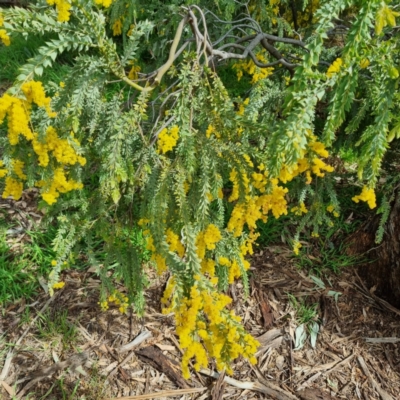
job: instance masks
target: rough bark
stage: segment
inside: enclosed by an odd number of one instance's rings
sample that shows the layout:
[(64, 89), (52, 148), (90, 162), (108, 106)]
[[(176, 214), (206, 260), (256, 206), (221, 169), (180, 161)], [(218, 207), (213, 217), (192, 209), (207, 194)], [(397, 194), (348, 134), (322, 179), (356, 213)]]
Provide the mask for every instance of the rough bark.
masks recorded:
[(359, 275), (365, 282), (368, 288), (376, 289), (375, 294), (387, 301), (395, 307), (400, 308), (400, 193), (397, 193), (396, 199), (393, 203), (389, 218), (385, 226), (385, 232), (382, 243), (378, 244), (375, 243), (375, 237), (379, 224), (380, 216), (378, 215), (368, 221), (347, 240), (349, 246), (347, 250), (348, 254), (353, 254), (362, 255), (367, 258), (367, 262), (361, 264), (358, 268)]

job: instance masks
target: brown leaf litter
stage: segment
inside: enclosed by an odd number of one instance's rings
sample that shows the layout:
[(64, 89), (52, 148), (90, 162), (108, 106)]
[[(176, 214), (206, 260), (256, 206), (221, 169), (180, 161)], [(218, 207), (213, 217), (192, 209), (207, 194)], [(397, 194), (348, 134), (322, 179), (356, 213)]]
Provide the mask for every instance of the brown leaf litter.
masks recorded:
[[(180, 369), (181, 351), (174, 333), (173, 317), (162, 315), (160, 308), (160, 300), (166, 278), (154, 278), (152, 285), (146, 292), (146, 312), (142, 318), (132, 315), (121, 315), (115, 307), (101, 313), (98, 303), (100, 281), (95, 275), (71, 270), (64, 273), (65, 286), (50, 300), (45, 293), (31, 304), (16, 303), (3, 310), (0, 320), (0, 398), (6, 400), (12, 398), (38, 400), (48, 393), (46, 399), (62, 399), (61, 383), (65, 392), (72, 393), (76, 389), (73, 399), (195, 399), (199, 400), (246, 399), (312, 400), (347, 399), (398, 399), (400, 391), (400, 323), (397, 310), (381, 301), (364, 286), (354, 270), (349, 269), (338, 276), (332, 274), (323, 278), (326, 288), (321, 288), (303, 271), (296, 269), (289, 250), (284, 247), (270, 247), (253, 256), (249, 298), (244, 296), (242, 283), (238, 282), (229, 289), (235, 312), (242, 317), (246, 329), (261, 342), (257, 355), (258, 365), (252, 366), (242, 358), (235, 362), (233, 376), (221, 375), (211, 369), (204, 369), (197, 373), (193, 370), (192, 379), (184, 381)], [(288, 300), (288, 293), (311, 304), (318, 304), (318, 315), (321, 326), (315, 349), (308, 342), (299, 350), (294, 350), (296, 323), (295, 312)], [(37, 317), (47, 313), (51, 316), (61, 311), (68, 311), (67, 322), (76, 328), (76, 338), (66, 346), (58, 336), (43, 338), (37, 326)], [(30, 322), (21, 323), (21, 316), (29, 308), (31, 317)], [(328, 291), (341, 292), (336, 302)]]

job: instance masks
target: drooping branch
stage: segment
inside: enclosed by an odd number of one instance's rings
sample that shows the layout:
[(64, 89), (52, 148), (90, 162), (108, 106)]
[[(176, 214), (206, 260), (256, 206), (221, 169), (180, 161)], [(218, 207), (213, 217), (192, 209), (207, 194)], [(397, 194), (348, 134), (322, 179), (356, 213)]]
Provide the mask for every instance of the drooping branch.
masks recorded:
[[(173, 63), (182, 53), (191, 42), (197, 42), (197, 47), (196, 51), (199, 59), (203, 54), (207, 65), (210, 61), (214, 65), (219, 62), (232, 59), (243, 60), (250, 57), (256, 66), (260, 68), (272, 67), (280, 64), (289, 70), (292, 75), (296, 65), (291, 62), (283, 56), (279, 49), (274, 46), (274, 43), (282, 43), (293, 46), (299, 47), (307, 51), (306, 45), (303, 41), (290, 38), (281, 37), (263, 32), (257, 22), (248, 16), (236, 21), (222, 21), (216, 15), (206, 10), (204, 13), (198, 6), (194, 5), (184, 9), (186, 14), (179, 23), (173, 42), (171, 46), (168, 61), (156, 70), (147, 74), (141, 74), (141, 80), (153, 81), (150, 85), (142, 87), (137, 83), (125, 76), (119, 77), (129, 85), (141, 91), (152, 91), (159, 85), (164, 74), (169, 70)], [(206, 15), (211, 14), (218, 22), (235, 25), (216, 41), (212, 42), (207, 30)], [(257, 46), (264, 48), (276, 60), (268, 63), (263, 63), (259, 61), (255, 55), (254, 51)], [(194, 37), (185, 41), (183, 45), (178, 49), (179, 44), (182, 36), (184, 27), (188, 23)], [(200, 14), (202, 23), (202, 30), (199, 25), (195, 12), (196, 11)], [(236, 31), (240, 36), (240, 32), (246, 34), (242, 37), (232, 34)], [(246, 29), (256, 32), (252, 34), (247, 34)], [(224, 43), (225, 40), (233, 40), (232, 42)]]
[[(124, 76), (121, 79), (129, 85), (141, 91), (147, 92), (153, 90), (160, 84), (161, 80), (165, 73), (169, 70), (177, 56), (176, 55), (178, 46), (182, 35), (183, 29), (187, 21), (188, 16), (185, 16), (180, 22), (170, 49), (169, 56), (168, 60), (163, 66), (159, 68), (156, 76), (152, 85), (147, 87), (142, 87), (131, 80), (128, 77)], [(183, 48), (180, 50), (182, 51), (185, 49)]]

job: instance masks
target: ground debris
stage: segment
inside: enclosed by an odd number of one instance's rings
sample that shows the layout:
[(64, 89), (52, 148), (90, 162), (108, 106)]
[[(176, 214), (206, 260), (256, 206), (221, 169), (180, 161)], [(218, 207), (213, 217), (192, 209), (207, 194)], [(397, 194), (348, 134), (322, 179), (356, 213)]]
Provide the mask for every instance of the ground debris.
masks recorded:
[[(252, 262), (252, 280), (258, 284), (252, 287), (251, 296), (246, 298), (243, 288), (238, 282), (232, 289), (235, 299), (232, 306), (237, 315), (241, 316), (246, 328), (261, 344), (257, 354), (258, 365), (254, 367), (239, 358), (235, 363), (233, 376), (215, 381), (220, 375), (193, 375), (187, 382), (181, 377), (179, 345), (174, 335), (174, 322), (172, 316), (161, 314), (160, 301), (166, 277), (151, 277), (152, 285), (145, 294), (147, 302), (144, 317), (122, 315), (115, 306), (102, 313), (98, 305), (100, 281), (92, 272), (64, 271), (62, 278), (67, 284), (47, 307), (51, 315), (68, 311), (67, 323), (76, 327), (72, 343), (65, 347), (60, 336), (55, 332), (51, 338), (43, 337), (33, 321), (49, 298), (44, 292), (30, 304), (21, 303), (6, 309), (1, 317), (1, 330), (4, 340), (0, 342), (0, 367), (4, 367), (10, 343), (16, 343), (27, 332), (13, 349), (14, 355), (9, 365), (9, 372), (0, 385), (0, 399), (12, 399), (10, 391), (21, 392), (27, 384), (24, 378), (33, 377), (36, 371), (45, 371), (55, 365), (55, 354), (63, 363), (77, 353), (90, 353), (91, 368), (84, 367), (87, 375), (76, 391), (77, 396), (98, 400), (119, 398), (136, 399), (166, 398), (188, 400), (208, 400), (212, 398), (249, 399), (278, 398), (321, 400), (338, 399), (396, 399), (400, 390), (400, 325), (397, 314), (384, 307), (361, 284), (353, 270), (349, 269), (338, 276), (333, 274), (323, 279), (325, 288), (319, 287), (305, 272), (297, 269), (289, 252), (284, 247), (271, 247), (254, 255)], [(296, 311), (289, 301), (288, 293), (305, 304), (317, 304), (317, 321), (321, 322), (315, 348), (306, 340), (302, 348), (295, 351)], [(72, 393), (76, 384), (75, 375), (66, 368), (36, 382), (25, 393), (32, 400), (38, 400), (53, 387), (52, 398), (62, 398), (62, 392), (57, 388), (62, 381), (66, 392)], [(21, 323), (21, 314), (27, 308), (31, 313), (31, 320)], [(340, 292), (338, 299), (328, 295), (328, 291)], [(229, 383), (230, 378), (235, 383), (244, 387), (235, 386)], [(134, 339), (146, 336), (144, 341)]]

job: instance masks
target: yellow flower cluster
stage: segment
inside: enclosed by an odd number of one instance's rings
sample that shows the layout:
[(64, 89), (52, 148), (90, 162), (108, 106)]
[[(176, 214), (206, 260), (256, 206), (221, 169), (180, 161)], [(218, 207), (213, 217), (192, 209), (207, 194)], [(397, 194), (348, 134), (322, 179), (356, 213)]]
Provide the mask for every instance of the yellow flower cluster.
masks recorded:
[(313, 173), (317, 176), (320, 177), (324, 177), (325, 175), (325, 173), (321, 171), (331, 172), (335, 171), (333, 167), (326, 164), (325, 162), (318, 158), (315, 158), (311, 161), (313, 162), (312, 168), (311, 168)]
[(19, 135), (23, 135), (29, 141), (33, 139), (33, 134), (30, 128), (30, 111), (32, 103), (45, 108), (50, 117), (55, 117), (55, 113), (51, 112), (50, 103), (51, 99), (46, 96), (41, 82), (30, 81), (22, 85), (21, 88), (26, 97), (26, 100), (18, 98), (5, 94), (0, 99), (0, 125), (6, 116), (8, 117), (8, 137), (11, 145), (16, 145), (19, 141)]
[[(63, 166), (74, 165), (78, 163), (82, 166), (86, 164), (86, 159), (76, 153), (75, 148), (69, 143), (72, 142), (77, 146), (81, 144), (72, 136), (70, 140), (59, 138), (56, 131), (52, 126), (48, 127), (44, 141), (40, 141), (38, 133), (33, 133), (30, 127), (30, 111), (33, 104), (46, 109), (47, 113), (51, 117), (57, 116), (50, 108), (51, 99), (46, 96), (42, 83), (34, 81), (23, 83), (21, 89), (25, 96), (25, 100), (5, 94), (0, 100), (0, 125), (7, 115), (8, 123), (8, 137), (9, 143), (13, 146), (18, 145), (21, 135), (28, 141), (32, 143), (32, 147), (38, 158), (39, 165), (45, 167), (49, 164), (50, 158), (49, 154), (50, 152), (57, 162)], [(62, 167), (55, 169), (53, 178), (47, 182), (39, 181), (36, 186), (44, 187), (42, 194), (43, 199), (49, 204), (53, 204), (61, 193), (83, 188), (82, 184), (71, 180), (67, 180), (65, 173)], [(17, 200), (21, 196), (23, 187), (22, 182), (10, 177), (6, 178), (6, 185), (3, 197), (13, 196)], [(15, 175), (21, 180), (26, 180), (26, 175), (23, 173), (24, 163), (18, 160), (12, 160), (12, 169)]]
[(110, 295), (107, 299), (102, 301), (98, 303), (103, 311), (105, 311), (109, 309), (109, 304), (113, 302), (116, 306), (120, 306), (118, 308), (121, 313), (126, 313), (127, 309), (129, 306), (128, 300), (129, 301), (128, 297), (121, 293), (117, 291), (114, 292), (114, 293)]
[[(288, 191), (289, 190), (278, 185), (278, 179), (271, 179), (270, 181), (272, 188), (271, 193), (258, 196), (246, 196), (246, 203), (240, 203), (236, 204), (232, 212), (227, 228), (228, 231), (232, 232), (235, 237), (241, 236), (245, 223), (251, 231), (255, 230), (257, 221), (260, 220), (266, 222), (267, 214), (271, 211), (275, 218), (279, 218), (282, 214), (287, 214), (287, 203), (285, 196)], [(261, 174), (255, 173), (258, 180)], [(257, 184), (261, 183), (259, 179), (256, 183)], [(261, 189), (265, 192), (265, 187)]]
[[(234, 168), (230, 173), (229, 179), (233, 184), (233, 186), (231, 194), (228, 200), (229, 202), (233, 202), (239, 199), (239, 188), (240, 190), (239, 181), (239, 177), (238, 173)], [(248, 194), (250, 193), (250, 181), (247, 175), (243, 170), (241, 174), (242, 181), (245, 188), (245, 193)]]
[(83, 188), (83, 184), (72, 179), (67, 180), (64, 169), (62, 167), (55, 169), (54, 174), (52, 180), (48, 181), (40, 181), (36, 183), (36, 186), (45, 188), (41, 193), (42, 198), (50, 205), (56, 202), (58, 197), (59, 197), (60, 193), (66, 193), (73, 190), (79, 190)]
[[(166, 314), (175, 307), (174, 296), (171, 301), (171, 297), (174, 293), (176, 285), (175, 278), (172, 276), (168, 281), (162, 297), (161, 302), (164, 308), (163, 309), (163, 313)], [(170, 302), (170, 305), (167, 309), (167, 306)]]
[(209, 138), (210, 138), (213, 133), (217, 138), (219, 138), (221, 137), (220, 133), (217, 132), (215, 127), (214, 126), (210, 124), (207, 129), (206, 132), (206, 137)]
[[(197, 281), (192, 287), (189, 295), (182, 298), (179, 302), (175, 302), (175, 314), (176, 330), (179, 337), (181, 348), (185, 351), (182, 360), (182, 367), (183, 375), (186, 379), (190, 377), (188, 364), (193, 357), (197, 361), (193, 367), (197, 370), (208, 365), (208, 354), (215, 359), (218, 370), (226, 369), (227, 373), (232, 373), (231, 362), (241, 355), (249, 359), (253, 363), (257, 363), (254, 355), (259, 344), (252, 336), (246, 333), (240, 323), (240, 318), (235, 315), (233, 311), (229, 312), (224, 308), (232, 302), (228, 296), (209, 290)], [(163, 299), (164, 305), (172, 292), (171, 287), (167, 286)], [(164, 314), (171, 312), (171, 307), (162, 309)]]
[(37, 81), (30, 81), (25, 83), (20, 87), (25, 96), (28, 102), (31, 104), (33, 103), (41, 107), (45, 108), (49, 115), (50, 116), (56, 116), (52, 112), (50, 106), (51, 98), (47, 97), (46, 96), (42, 83), (43, 82)]
[(10, 38), (7, 33), (5, 29), (0, 29), (0, 39), (5, 46), (9, 46), (11, 42), (10, 43)]
[(210, 278), (214, 278), (215, 274), (215, 270), (216, 262), (212, 259), (208, 259), (204, 258), (201, 262), (201, 272), (203, 275), (208, 274), (208, 275)]
[[(273, 7), (272, 10), (275, 15), (278, 15), (279, 13), (279, 6), (280, 0), (270, 0), (269, 2), (271, 7)], [(275, 18), (275, 22), (276, 24), (276, 20)]]
[[(245, 201), (235, 204), (226, 228), (229, 232), (233, 232), (234, 237), (238, 237), (242, 235), (244, 227), (246, 224), (251, 233), (256, 229), (258, 220), (266, 221), (269, 211), (276, 218), (288, 214), (286, 195), (288, 189), (279, 185), (279, 181), (285, 184), (304, 172), (306, 176), (306, 183), (311, 183), (312, 179), (311, 174), (321, 177), (327, 172), (332, 172), (333, 168), (316, 156), (328, 157), (329, 153), (325, 148), (324, 144), (316, 141), (314, 136), (311, 135), (311, 139), (308, 146), (308, 151), (304, 153), (304, 157), (291, 167), (283, 165), (278, 179), (268, 179), (268, 172), (263, 164), (259, 165), (259, 172), (253, 172), (251, 183), (244, 172), (242, 175), (243, 182), (246, 192)], [(233, 184), (233, 189), (229, 201), (234, 201), (239, 199), (239, 175), (236, 170), (232, 170), (230, 174), (230, 179)], [(291, 210), (299, 215), (308, 212), (303, 202), (299, 207), (295, 207)], [(262, 194), (258, 196), (250, 195), (251, 190), (250, 185)], [(245, 162), (252, 167), (253, 163), (249, 157), (245, 155), (243, 157)], [(266, 188), (269, 183), (269, 190), (266, 194)]]
[(339, 212), (335, 211), (335, 207), (332, 205), (328, 205), (326, 208), (326, 210), (334, 215), (334, 217), (339, 217)]
[(5, 117), (8, 116), (8, 139), (11, 145), (16, 145), (19, 141), (19, 135), (23, 135), (28, 140), (33, 140), (33, 134), (29, 126), (30, 117), (29, 116), (30, 104), (25, 100), (13, 97), (5, 93), (0, 99), (0, 125), (3, 122)]
[[(166, 262), (165, 258), (156, 252), (156, 248), (154, 244), (154, 240), (152, 236), (148, 235), (150, 236), (147, 236), (147, 240), (146, 249), (150, 250), (152, 252), (151, 261), (155, 262), (157, 269), (157, 273), (160, 275), (167, 270)], [(146, 234), (148, 233), (147, 229), (144, 233)]]
[(328, 78), (334, 77), (333, 76), (337, 73), (338, 73), (343, 65), (343, 61), (341, 58), (337, 58), (328, 69), (326, 74)]
[(0, 162), (0, 178), (2, 178), (7, 175), (8, 171), (7, 169), (3, 168), (1, 168), (2, 167), (4, 166), (4, 163), (1, 159)]
[[(23, 183), (9, 177), (6, 180), (6, 185), (7, 189), (3, 195), (4, 199), (11, 195), (15, 198), (16, 199), (20, 197), (22, 193)], [(21, 180), (26, 180), (27, 178), (26, 174), (24, 174), (23, 170), (25, 163), (20, 160), (14, 159), (11, 160), (12, 170), (17, 177)], [(9, 171), (5, 168), (0, 170), (0, 179), (7, 175)], [(4, 162), (0, 160), (0, 167), (4, 166)], [(14, 194), (19, 196), (14, 197)]]
[(232, 211), (230, 218), (228, 222), (227, 229), (229, 232), (233, 232), (234, 237), (238, 237), (242, 234), (244, 226), (247, 222), (249, 229), (254, 230), (256, 227), (256, 221), (262, 218), (261, 205), (256, 197), (249, 197), (245, 203), (237, 203)]
[(122, 34), (122, 19), (120, 18), (116, 20), (113, 25), (113, 36), (118, 36)]
[(134, 80), (138, 79), (138, 72), (142, 71), (141, 70), (140, 66), (134, 65), (133, 65), (128, 75), (128, 77), (130, 80)]
[[(240, 277), (241, 275), (241, 270), (239, 265), (237, 261), (235, 259), (232, 263), (227, 257), (219, 257), (218, 260), (218, 265), (227, 267), (228, 275), (228, 283), (231, 284), (233, 283), (235, 279)], [(246, 270), (250, 267), (250, 263), (242, 257), (241, 256), (241, 261), (244, 262), (244, 266)]]
[(58, 13), (58, 21), (61, 22), (65, 22), (69, 21), (70, 17), (70, 12), (71, 6), (70, 1), (66, 0), (46, 0), (47, 2), (50, 6), (55, 5)]
[(367, 188), (365, 185), (362, 190), (361, 194), (353, 197), (352, 200), (357, 203), (361, 201), (367, 202), (370, 208), (372, 209), (376, 207), (376, 197), (375, 192), (373, 188)]
[(270, 210), (276, 219), (283, 215), (287, 215), (288, 211), (287, 210), (287, 202), (285, 196), (288, 191), (289, 190), (278, 185), (278, 179), (271, 179), (272, 191), (271, 193), (260, 196), (260, 202), (263, 210), (263, 214), (266, 215)]
[[(35, 152), (38, 156), (40, 166), (46, 167), (49, 163), (49, 152), (51, 152), (54, 157), (60, 164), (69, 165), (74, 165), (78, 163), (83, 167), (86, 163), (86, 159), (83, 157), (78, 155), (67, 139), (60, 139), (54, 127), (50, 126), (47, 129), (44, 143), (40, 142), (36, 133), (32, 141), (32, 145)], [(71, 140), (78, 146), (80, 146), (79, 141), (73, 137), (73, 133), (71, 133)]]
[(106, 8), (107, 8), (112, 4), (113, 0), (95, 0), (95, 3), (98, 5), (100, 5)]
[(214, 250), (216, 247), (216, 245), (222, 238), (221, 232), (216, 225), (210, 223), (205, 230), (199, 233), (196, 240), (197, 254), (202, 261), (205, 258), (206, 250)]
[(359, 65), (361, 69), (365, 69), (366, 68), (370, 65), (370, 61), (368, 59), (364, 59), (362, 60), (361, 60)]
[(300, 215), (304, 214), (308, 213), (308, 211), (304, 203), (305, 202), (300, 202), (298, 207), (297, 205), (290, 210), (296, 215), (302, 216)]
[(158, 153), (160, 153), (164, 154), (173, 149), (176, 145), (179, 138), (179, 128), (178, 126), (174, 126), (169, 129), (165, 128), (161, 131), (158, 137)]
[(16, 160), (12, 160), (12, 168), (14, 172), (18, 177), (18, 178), (22, 180), (26, 180), (27, 178), (26, 174), (24, 174), (23, 170), (24, 166), (24, 162), (23, 162), (20, 160), (14, 159)]
[[(33, 149), (38, 156), (39, 165), (45, 167), (49, 164), (49, 152), (51, 152), (55, 159), (61, 164), (66, 166), (78, 163), (83, 167), (86, 163), (86, 159), (83, 157), (78, 155), (74, 149), (66, 139), (60, 139), (55, 129), (51, 125), (46, 132), (45, 142), (43, 143), (39, 141), (37, 134), (34, 134), (32, 142)], [(41, 194), (42, 198), (50, 205), (56, 202), (60, 193), (65, 193), (74, 190), (79, 190), (83, 188), (82, 183), (77, 182), (72, 179), (68, 180), (67, 179), (64, 169), (60, 167), (54, 170), (54, 175), (52, 180), (46, 182), (42, 181), (37, 182), (36, 186), (45, 188), (44, 189)], [(76, 145), (80, 145), (78, 141), (72, 137), (71, 141), (74, 141)]]
[(320, 177), (324, 177), (325, 172), (333, 172), (335, 169), (314, 155), (317, 155), (324, 158), (330, 156), (323, 143), (315, 141), (313, 135), (308, 145), (308, 153), (293, 166), (289, 167), (287, 165), (283, 165), (280, 173), (279, 179), (284, 183), (291, 181), (295, 177), (305, 172), (306, 178), (306, 184), (311, 184), (312, 180), (311, 172)]
[[(153, 237), (149, 234), (149, 230), (145, 230), (143, 233), (147, 236), (146, 241), (146, 248), (152, 252), (151, 261), (155, 262), (157, 269), (158, 274), (162, 275), (161, 274), (167, 270), (167, 267), (165, 258), (159, 254), (158, 254), (155, 246)], [(169, 251), (175, 252), (182, 258), (185, 253), (185, 249), (183, 245), (180, 240), (179, 236), (170, 229), (168, 229), (166, 233), (166, 241), (169, 245)], [(148, 220), (140, 220), (139, 222), (141, 226), (148, 223)]]
[[(306, 7), (303, 9), (299, 8), (299, 11), (297, 11), (296, 16), (297, 26), (304, 28), (310, 25), (310, 22), (315, 23), (316, 21), (315, 13), (319, 8), (320, 0), (310, 0), (306, 3)], [(293, 12), (291, 7), (285, 7), (286, 10), (283, 16), (286, 21), (290, 23), (294, 26), (293, 17)], [(283, 2), (282, 5), (286, 6), (287, 2)], [(281, 3), (279, 1), (274, 3)], [(310, 20), (311, 17), (311, 22)]]
[(169, 245), (169, 250), (173, 252), (176, 252), (181, 258), (183, 257), (185, 253), (185, 249), (183, 245), (180, 240), (179, 236), (176, 234), (170, 229), (168, 229), (166, 235), (166, 240)]
[(61, 289), (65, 286), (65, 282), (56, 282), (58, 283), (54, 283), (52, 287), (54, 288), (52, 289)]
[[(0, 29), (0, 39), (5, 46), (9, 46), (10, 44), (10, 39), (5, 29)], [(2, 14), (0, 12), (0, 27), (3, 26), (4, 22), (4, 18)]]
[[(237, 78), (239, 82), (243, 76), (244, 72), (252, 76), (251, 84), (254, 84), (261, 80), (266, 78), (272, 74), (275, 69), (271, 67), (263, 68), (258, 67), (253, 61), (252, 59), (248, 60), (249, 61), (242, 60), (234, 64), (233, 63), (233, 67), (237, 72)], [(265, 56), (264, 52), (260, 52), (255, 55), (258, 61), (264, 64), (269, 63)]]
[(237, 115), (243, 116), (245, 112), (245, 105), (246, 107), (249, 103), (250, 99), (248, 98), (246, 98), (240, 105), (239, 103), (239, 108), (237, 112)]
[(299, 251), (302, 246), (302, 244), (297, 240), (295, 240), (293, 244), (293, 251), (297, 256), (299, 253)]
[(103, 301), (98, 303), (100, 306), (102, 310), (102, 311), (106, 311), (109, 308), (108, 301), (106, 300)]
[(19, 200), (21, 198), (23, 189), (23, 184), (22, 182), (15, 179), (10, 176), (7, 176), (5, 180), (5, 186), (4, 191), (2, 195), (3, 198), (7, 198), (10, 196), (14, 198), (15, 200)]
[[(239, 262), (243, 265), (245, 271), (250, 268), (250, 263), (244, 258), (248, 254), (253, 254), (253, 244), (260, 234), (252, 232), (251, 231), (246, 240), (240, 245), (239, 261), (235, 260), (232, 263), (227, 257), (221, 256), (218, 257), (218, 265), (227, 267), (228, 277), (228, 283), (232, 284), (234, 280), (242, 275), (240, 266)], [(207, 273), (210, 278), (210, 282), (214, 285), (218, 283), (218, 278), (215, 277), (215, 270), (216, 262), (212, 259), (203, 259), (201, 263), (201, 272), (204, 276)]]
[(110, 303), (116, 303), (114, 304), (120, 307), (118, 308), (121, 313), (125, 313), (129, 305), (128, 301), (129, 301), (128, 297), (119, 292), (115, 292), (109, 296), (107, 300), (109, 304)]

